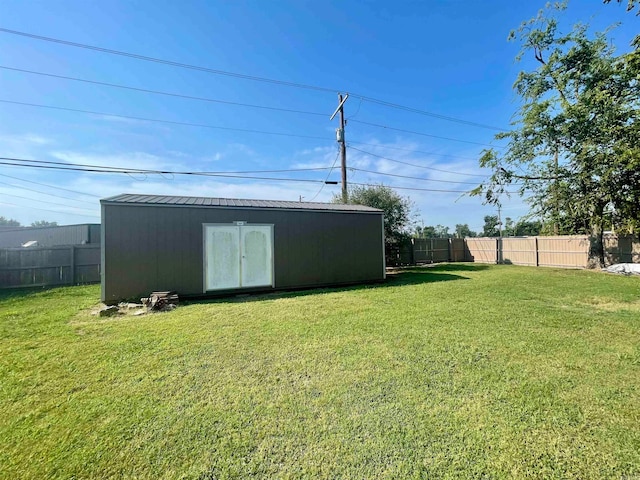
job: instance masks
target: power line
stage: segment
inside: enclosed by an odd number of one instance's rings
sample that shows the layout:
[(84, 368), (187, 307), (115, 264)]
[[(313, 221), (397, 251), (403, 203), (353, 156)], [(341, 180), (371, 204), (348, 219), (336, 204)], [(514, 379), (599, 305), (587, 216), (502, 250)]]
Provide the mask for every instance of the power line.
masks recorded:
[(477, 174), (467, 174), (448, 170), (440, 169), (423, 165), (415, 164), (379, 155), (369, 152), (350, 146), (351, 149), (375, 157), (397, 163), (419, 168), (441, 172), (443, 173), (459, 175), (467, 177), (482, 177), (486, 179), (487, 175)]
[[(391, 185), (387, 185), (389, 188), (405, 190), (416, 191), (436, 192), (447, 193), (452, 193), (469, 194), (472, 190), (449, 190), (433, 189), (413, 187), (406, 187)], [(376, 187), (381, 185), (379, 184), (363, 183), (349, 182), (352, 184), (363, 186)], [(518, 192), (504, 192), (511, 194)]]
[(402, 175), (397, 174), (380, 172), (362, 169), (354, 167), (348, 167), (352, 170), (373, 174), (396, 177), (399, 178), (411, 179), (423, 181), (437, 182), (442, 183), (465, 184), (478, 186), (477, 182), (451, 181), (446, 180), (432, 179), (419, 177)]
[(43, 76), (80, 82), (128, 90), (186, 99), (230, 105), (262, 109), (292, 113), (320, 116), (326, 116), (326, 113), (315, 112), (284, 108), (236, 102), (188, 95), (129, 86), (105, 82), (91, 80), (59, 75), (22, 69), (3, 66), (0, 65), (0, 69), (2, 69)]
[(69, 197), (66, 197), (33, 189), (28, 188), (26, 187), (13, 184), (4, 182), (0, 182), (0, 184), (5, 185), (12, 187), (19, 188), (19, 189), (29, 191), (40, 194), (54, 197), (74, 201), (86, 204), (90, 202), (84, 200), (80, 200)]
[(131, 116), (77, 109), (37, 104), (0, 99), (0, 102), (5, 103), (26, 106), (58, 110), (110, 117), (159, 123), (186, 126), (233, 131), (271, 135), (291, 137), (326, 140), (326, 137), (293, 134), (289, 133), (274, 132), (218, 126), (203, 124), (183, 122), (174, 121)]
[(445, 140), (478, 145), (493, 148), (501, 148), (501, 147), (483, 143), (441, 136), (408, 130), (374, 123), (357, 120), (350, 120), (353, 122), (374, 127), (407, 133), (417, 135)]
[(390, 146), (382, 144), (376, 143), (368, 143), (357, 141), (350, 140), (347, 144), (349, 146), (352, 144), (363, 145), (400, 151), (406, 151), (412, 153), (418, 153), (426, 155), (434, 155), (456, 159), (463, 160), (470, 160), (477, 161), (477, 158), (460, 156), (456, 155), (447, 154), (434, 151), (429, 152), (410, 148), (406, 148), (394, 146)]
[(35, 207), (20, 205), (8, 202), (0, 201), (0, 204), (5, 205), (13, 206), (21, 208), (26, 208), (30, 209), (43, 211), (50, 212), (67, 215), (86, 217), (93, 218), (99, 218), (99, 215), (88, 215), (76, 213), (68, 212), (63, 212), (55, 210), (45, 209)]
[(330, 169), (330, 167), (316, 167), (289, 169), (265, 170), (229, 171), (169, 171), (146, 169), (126, 168), (92, 164), (86, 164), (62, 162), (16, 158), (12, 157), (0, 157), (0, 159), (4, 160), (37, 164), (58, 165), (76, 167), (82, 167), (93, 168), (121, 173), (134, 174), (185, 174), (211, 176), (215, 175), (234, 174), (272, 173), (294, 172), (307, 171), (318, 171)]
[[(417, 191), (437, 192), (446, 193), (469, 193), (469, 191), (459, 190), (453, 190), (431, 189), (426, 188), (408, 187), (404, 187), (389, 185), (390, 188), (397, 189)], [(355, 185), (364, 186), (375, 187), (380, 185), (366, 183), (362, 183), (350, 182)]]
[(140, 60), (210, 73), (220, 75), (286, 86), (326, 92), (334, 93), (338, 90), (323, 87), (262, 77), (237, 73), (173, 61), (152, 57), (121, 51), (53, 38), (2, 28), (0, 28), (0, 32), (2, 32), (55, 43), (112, 54)]
[(1, 195), (17, 198), (23, 199), (31, 201), (35, 201), (41, 203), (49, 204), (52, 205), (61, 206), (78, 210), (86, 211), (90, 211), (92, 210), (84, 209), (82, 208), (56, 202), (44, 201), (37, 199), (11, 194), (4, 193)]
[[(42, 186), (56, 189), (87, 196), (97, 198), (101, 197), (98, 195), (68, 189), (57, 186), (50, 185), (20, 178), (4, 174), (0, 174), (0, 176), (17, 180), (24, 182), (38, 185)], [(19, 188), (24, 188), (23, 186)]]
[[(132, 58), (149, 62), (162, 64), (219, 75), (285, 86), (317, 91), (334, 93), (342, 89), (328, 88), (319, 86), (286, 81), (216, 69), (142, 55), (75, 42), (18, 31), (4, 28), (0, 28), (0, 32), (11, 34), (44, 41), (116, 55)], [(439, 114), (416, 108), (402, 105), (354, 93), (351, 95), (368, 102), (384, 106), (457, 123), (494, 130), (505, 131), (502, 128), (449, 116)]]
[(351, 95), (355, 97), (370, 103), (378, 104), (384, 106), (407, 111), (418, 114), (440, 119), (452, 122), (488, 129), (500, 131), (506, 131), (505, 129), (481, 123), (466, 120), (454, 117), (438, 114), (431, 112), (390, 102), (356, 94)]
[[(0, 165), (6, 165), (29, 168), (40, 168), (56, 170), (69, 170), (91, 172), (96, 173), (147, 174), (165, 174), (186, 175), (216, 177), (229, 178), (250, 179), (276, 181), (285, 181), (311, 183), (325, 183), (325, 180), (303, 179), (262, 177), (243, 175), (215, 174), (203, 172), (182, 172), (155, 170), (143, 171), (145, 170), (128, 170), (124, 169), (118, 170), (114, 170), (115, 166), (108, 169), (77, 167), (67, 167), (56, 165), (39, 165), (31, 163), (26, 164), (22, 163), (10, 163), (0, 161)], [(420, 191), (455, 193), (468, 193), (468, 191), (432, 189), (424, 188), (405, 187), (390, 185), (391, 188)], [(19, 162), (24, 160), (7, 157), (0, 157), (0, 160), (5, 160)], [(363, 183), (357, 183), (351, 182), (356, 185), (367, 186), (376, 186), (375, 184)], [(29, 162), (37, 162), (34, 159)], [(328, 167), (321, 167), (325, 169)]]
[[(69, 171), (79, 171), (95, 173), (128, 174), (159, 174), (182, 175), (247, 179), (302, 182), (318, 183), (323, 181), (321, 180), (284, 178), (265, 177), (244, 175), (202, 172), (198, 172), (155, 170), (127, 169), (116, 169), (116, 167), (103, 167), (89, 168), (81, 166), (61, 166), (56, 162), (41, 162), (46, 164), (38, 164), (30, 162), (39, 162), (34, 160), (24, 160), (6, 157), (0, 157), (0, 165), (14, 166), (19, 167)], [(28, 162), (26, 163), (16, 163), (18, 162)]]
[(317, 193), (314, 195), (310, 201), (313, 202), (322, 191), (327, 182), (340, 155), (340, 150), (338, 150), (335, 158), (324, 181)]

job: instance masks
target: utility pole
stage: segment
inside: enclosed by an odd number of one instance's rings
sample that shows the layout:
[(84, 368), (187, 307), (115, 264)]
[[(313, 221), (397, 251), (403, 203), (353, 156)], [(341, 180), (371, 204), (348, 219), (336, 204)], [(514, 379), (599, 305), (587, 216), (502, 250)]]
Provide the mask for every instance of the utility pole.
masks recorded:
[(559, 200), (558, 177), (558, 170), (559, 166), (558, 159), (558, 149), (556, 145), (554, 156), (554, 177), (555, 175), (554, 184), (554, 221), (553, 225), (554, 233), (557, 236), (559, 233)]
[(502, 206), (498, 205), (498, 219), (499, 235), (500, 239), (503, 235), (502, 234), (502, 228), (501, 211), (501, 207)]
[(337, 141), (340, 145), (341, 167), (342, 193), (342, 202), (346, 204), (348, 200), (347, 180), (346, 161), (346, 152), (345, 129), (344, 109), (344, 105), (349, 96), (348, 94), (343, 98), (342, 94), (338, 93), (339, 105), (330, 118), (331, 121), (339, 112), (340, 127), (336, 131), (336, 137)]

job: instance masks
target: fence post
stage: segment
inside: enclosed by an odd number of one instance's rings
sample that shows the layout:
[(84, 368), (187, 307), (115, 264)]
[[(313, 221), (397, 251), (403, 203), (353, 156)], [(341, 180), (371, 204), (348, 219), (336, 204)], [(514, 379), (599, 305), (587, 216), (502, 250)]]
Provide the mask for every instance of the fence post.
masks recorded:
[(415, 259), (415, 239), (413, 238), (410, 239), (411, 244), (410, 253), (410, 263), (411, 265), (415, 265), (416, 264)]
[(76, 249), (74, 245), (70, 245), (70, 281), (71, 285), (75, 285), (75, 263)]
[(538, 267), (539, 265), (539, 255), (538, 236), (534, 237), (535, 243), (535, 266)]
[(450, 237), (448, 240), (448, 262), (452, 262), (453, 261), (452, 256), (453, 258), (452, 251), (452, 240)]
[(433, 263), (434, 263), (434, 245), (433, 238), (430, 238), (430, 262)]

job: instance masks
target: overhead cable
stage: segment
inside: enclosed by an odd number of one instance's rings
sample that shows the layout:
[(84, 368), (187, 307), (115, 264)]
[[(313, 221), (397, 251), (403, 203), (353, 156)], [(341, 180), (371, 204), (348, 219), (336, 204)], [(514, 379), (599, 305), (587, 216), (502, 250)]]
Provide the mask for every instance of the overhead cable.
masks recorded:
[(85, 209), (78, 207), (60, 203), (48, 201), (43, 201), (43, 200), (20, 196), (14, 194), (2, 193), (2, 196), (6, 196), (23, 199), (26, 200), (40, 202), (38, 203), (43, 203), (52, 205), (61, 206), (78, 210), (86, 211), (90, 211), (92, 210)]
[(302, 171), (318, 171), (330, 169), (332, 167), (314, 167), (290, 169), (262, 170), (228, 171), (190, 171), (186, 172), (180, 171), (169, 171), (153, 169), (141, 169), (126, 167), (119, 167), (91, 164), (85, 164), (69, 162), (62, 162), (39, 160), (15, 158), (13, 157), (0, 157), (0, 159), (4, 160), (29, 163), (30, 164), (40, 164), (94, 168), (110, 171), (114, 171), (117, 173), (140, 174), (195, 174), (207, 176), (229, 174), (243, 174), (266, 173), (301, 172)]
[(69, 197), (62, 196), (50, 193), (45, 192), (38, 190), (14, 184), (4, 182), (0, 182), (0, 184), (16, 188), (23, 190), (29, 191), (43, 195), (64, 199), (78, 202), (79, 203), (89, 204), (90, 202), (86, 200), (80, 200)]
[[(264, 177), (245, 175), (215, 174), (204, 172), (183, 172), (160, 170), (122, 169), (118, 170), (114, 167), (102, 168), (93, 168), (52, 165), (48, 161), (46, 165), (31, 163), (22, 163), (24, 160), (9, 157), (0, 157), (0, 165), (14, 166), (28, 168), (36, 168), (56, 170), (65, 170), (89, 172), (93, 173), (128, 174), (168, 174), (179, 175), (202, 176), (217, 178), (234, 178), (252, 180), (261, 180), (282, 182), (325, 183), (326, 180), (285, 178), (277, 177)], [(468, 193), (467, 191), (404, 187), (389, 185), (392, 188), (407, 190), (412, 190), (434, 192), (461, 193)], [(375, 186), (374, 184), (358, 183), (350, 182), (351, 184), (367, 186)], [(33, 159), (28, 162), (38, 162)], [(334, 167), (321, 167), (324, 169)]]
[(143, 121), (184, 126), (197, 127), (230, 131), (236, 131), (241, 132), (290, 137), (327, 140), (327, 138), (318, 136), (302, 135), (280, 132), (273, 132), (257, 130), (236, 128), (195, 123), (183, 122), (124, 115), (85, 110), (62, 107), (22, 102), (0, 99), (0, 102), (25, 106), (75, 112), (94, 115)]
[(371, 146), (378, 148), (383, 148), (393, 150), (410, 152), (411, 153), (417, 153), (427, 155), (436, 155), (441, 157), (445, 157), (462, 160), (468, 160), (477, 161), (478, 158), (447, 154), (435, 151), (428, 152), (411, 148), (392, 146), (380, 143), (365, 143), (365, 142), (349, 140), (347, 143), (348, 146), (352, 144), (360, 145)]
[(263, 82), (292, 87), (334, 93), (338, 90), (311, 85), (256, 76), (243, 74), (210, 68), (173, 61), (122, 51), (105, 48), (43, 36), (8, 29), (4, 28), (0, 28), (0, 32), (22, 36), (34, 39), (56, 43), (74, 47), (92, 50), (110, 54), (122, 56), (155, 63), (162, 64), (209, 73), (243, 79)]
[(4, 201), (0, 201), (0, 205), (6, 205), (13, 206), (21, 208), (26, 208), (30, 209), (43, 211), (57, 213), (67, 215), (86, 217), (93, 218), (100, 218), (100, 215), (89, 215), (70, 212), (63, 212), (56, 210), (44, 209), (36, 207), (21, 205)]
[[(411, 187), (404, 187), (392, 185), (387, 185), (391, 188), (396, 189), (418, 191), (436, 192), (447, 193), (468, 193), (471, 191), (458, 190), (434, 189)], [(349, 182), (353, 185), (366, 186), (373, 187), (380, 186), (379, 184), (363, 183)]]
[(486, 129), (501, 131), (506, 131), (504, 128), (498, 127), (481, 123), (444, 115), (438, 114), (431, 112), (386, 101), (374, 98), (351, 93), (352, 97), (359, 98), (367, 102), (402, 110), (451, 122), (453, 122)]
[(340, 154), (340, 150), (338, 150), (336, 154), (335, 158), (323, 183), (318, 191), (312, 198), (310, 201), (313, 202), (318, 196), (322, 191), (328, 180), (338, 159)]
[[(97, 198), (101, 196), (93, 194), (64, 188), (34, 181), (8, 175), (4, 174), (0, 174), (0, 176), (13, 179), (32, 184), (38, 185), (68, 192), (77, 194)], [(24, 187), (19, 187), (22, 188)]]
[[(0, 32), (8, 33), (38, 40), (44, 41), (116, 55), (154, 63), (162, 64), (219, 75), (291, 87), (333, 93), (339, 91), (339, 89), (323, 87), (315, 85), (306, 84), (232, 72), (163, 59), (142, 55), (75, 42), (3, 28), (0, 28)], [(351, 92), (351, 95), (368, 102), (392, 108), (398, 109), (443, 120), (488, 129), (504, 131), (502, 128), (449, 116), (439, 114), (416, 108), (398, 104)]]
[(292, 113), (320, 116), (326, 116), (326, 113), (315, 112), (292, 109), (261, 105), (243, 103), (188, 95), (129, 86), (92, 80), (78, 78), (28, 70), (2, 66), (0, 64), (0, 69), (8, 70), (55, 78), (68, 80), (128, 90), (186, 99), (230, 105), (277, 111)]
[(0, 165), (20, 167), (68, 171), (78, 171), (96, 173), (127, 174), (131, 175), (140, 174), (161, 174), (178, 175), (199, 176), (229, 178), (269, 180), (319, 183), (323, 180), (280, 178), (252, 176), (246, 175), (203, 172), (172, 171), (166, 170), (121, 169), (114, 167), (95, 167), (71, 166), (74, 164), (65, 164), (70, 166), (64, 166), (58, 162), (40, 162), (32, 160), (24, 160), (7, 157), (0, 157)]
[(351, 122), (353, 122), (369, 126), (406, 133), (417, 135), (445, 140), (471, 144), (483, 146), (491, 148), (501, 148), (501, 147), (493, 145), (472, 141), (441, 136), (420, 132), (393, 127), (359, 120), (352, 119)]
[(443, 173), (459, 175), (467, 177), (481, 177), (485, 178), (488, 175), (476, 174), (472, 174), (457, 172), (449, 170), (441, 169), (424, 165), (412, 163), (407, 162), (379, 155), (366, 151), (357, 148), (352, 146), (348, 145), (351, 150), (355, 150), (368, 155), (378, 158), (390, 161), (396, 163), (414, 167), (419, 168), (441, 172)]
[(463, 184), (474, 185), (478, 186), (478, 182), (469, 182), (461, 181), (443, 180), (403, 175), (390, 173), (375, 171), (368, 170), (355, 167), (349, 167), (350, 170), (353, 170), (367, 173), (379, 175), (388, 176), (399, 178), (410, 179), (424, 181), (444, 183)]

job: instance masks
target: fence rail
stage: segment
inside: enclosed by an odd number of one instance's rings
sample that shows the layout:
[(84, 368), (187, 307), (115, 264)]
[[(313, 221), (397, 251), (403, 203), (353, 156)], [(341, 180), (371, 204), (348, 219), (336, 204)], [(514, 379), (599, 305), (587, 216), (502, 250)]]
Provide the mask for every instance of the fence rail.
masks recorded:
[[(590, 261), (591, 239), (586, 235), (569, 236), (527, 237), (444, 239), (442, 238), (412, 239), (405, 244), (395, 246), (387, 252), (387, 265), (391, 266), (452, 261), (457, 262), (463, 261), (481, 263), (505, 263), (518, 265), (541, 266), (568, 268), (587, 268)], [(617, 263), (640, 263), (640, 238), (610, 235), (605, 237), (605, 257), (608, 264)]]
[(0, 249), (0, 288), (11, 288), (45, 286), (58, 286), (100, 282), (101, 265), (100, 254), (100, 245), (76, 245), (49, 247), (23, 248), (14, 248)]

